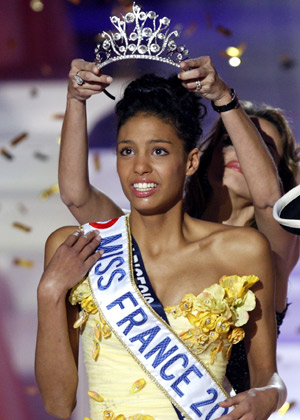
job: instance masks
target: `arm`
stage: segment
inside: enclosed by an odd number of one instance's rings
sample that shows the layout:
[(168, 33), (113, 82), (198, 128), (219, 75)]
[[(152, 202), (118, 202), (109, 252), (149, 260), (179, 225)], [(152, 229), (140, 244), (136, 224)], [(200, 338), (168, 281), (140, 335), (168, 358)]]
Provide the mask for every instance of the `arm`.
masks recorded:
[[(273, 254), (276, 272), (276, 280), (278, 285), (284, 288), (280, 292), (276, 304), (276, 309), (281, 310), (285, 308), (285, 301), (288, 276), (299, 258), (299, 238), (283, 230), (274, 219), (272, 213), (273, 204), (282, 196), (281, 184), (275, 163), (266, 145), (257, 129), (244, 110), (240, 107), (220, 114), (225, 127), (233, 144), (250, 192), (254, 208), (255, 218), (258, 228), (269, 240)], [(181, 68), (186, 71), (179, 74), (184, 86), (191, 91), (195, 91), (195, 80), (201, 80), (201, 88), (200, 92), (203, 97), (214, 102), (218, 106), (226, 105), (231, 102), (230, 88), (218, 75), (209, 57), (201, 57), (196, 59), (186, 60), (181, 64)]]
[(246, 240), (242, 242), (235, 241), (236, 253), (235, 265), (239, 268), (240, 273), (253, 274), (257, 275), (261, 280), (253, 288), (256, 298), (256, 309), (249, 313), (250, 318), (245, 328), (245, 343), (251, 379), (251, 389), (228, 399), (220, 405), (225, 407), (236, 405), (235, 409), (229, 414), (220, 418), (224, 420), (234, 420), (244, 418), (249, 412), (249, 418), (254, 418), (258, 420), (265, 420), (284, 403), (286, 396), (286, 387), (277, 372), (276, 361), (276, 330), (274, 312), (274, 292), (273, 269), (269, 244), (259, 233), (251, 229), (247, 237), (243, 227), (243, 232), (239, 230), (241, 235), (246, 236)]
[[(69, 75), (69, 79), (66, 110), (62, 128), (61, 141), (59, 164), (59, 184), (62, 201), (67, 205), (73, 215), (80, 223), (84, 223), (90, 220), (96, 220), (101, 221), (120, 216), (124, 213), (110, 198), (92, 186), (89, 181), (88, 164), (88, 144), (87, 129), (86, 100), (91, 96), (102, 92), (112, 81), (112, 77), (101, 74), (100, 70), (92, 63), (77, 59), (73, 61)], [(80, 86), (74, 81), (74, 75), (79, 72), (85, 83)]]
[(78, 331), (73, 329), (73, 324), (77, 318), (77, 309), (67, 302), (68, 291), (83, 278), (89, 269), (99, 258), (101, 254), (99, 251), (94, 252), (100, 241), (100, 237), (94, 232), (85, 236), (78, 231), (68, 236), (66, 240), (62, 243), (66, 236), (77, 228), (62, 228), (49, 237), (46, 244), (45, 257), (46, 268), (42, 276), (38, 289), (38, 328), (35, 361), (35, 372), (38, 385), (47, 411), (54, 416), (62, 418), (69, 418), (76, 404), (76, 395), (78, 380), (77, 364), (78, 360)]

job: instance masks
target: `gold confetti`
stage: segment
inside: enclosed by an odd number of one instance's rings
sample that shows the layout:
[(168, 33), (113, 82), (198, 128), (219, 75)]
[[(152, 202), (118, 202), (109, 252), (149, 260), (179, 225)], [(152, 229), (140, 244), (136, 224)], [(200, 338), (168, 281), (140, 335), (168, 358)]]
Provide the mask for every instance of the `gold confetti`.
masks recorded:
[(29, 135), (27, 134), (29, 133), (25, 132), (21, 134), (15, 138), (10, 142), (11, 146), (15, 146), (16, 145), (26, 138)]
[(232, 35), (232, 31), (231, 30), (220, 25), (217, 26), (217, 31), (223, 35), (228, 37)]
[(44, 6), (43, 2), (40, 0), (31, 0), (30, 3), (30, 7), (31, 7), (33, 11), (37, 12), (41, 12), (43, 10)]
[(100, 171), (101, 166), (100, 163), (100, 157), (98, 153), (94, 153), (96, 154), (93, 154), (93, 158), (94, 166), (95, 171)]
[(196, 31), (198, 26), (198, 22), (194, 21), (195, 22), (191, 22), (185, 31), (185, 36), (188, 37), (192, 37)]
[(25, 387), (26, 394), (31, 395), (29, 396), (33, 396), (37, 394), (38, 393), (38, 389), (37, 387), (33, 385), (30, 385)]
[(1, 154), (8, 159), (11, 160), (13, 159), (13, 155), (8, 152), (5, 148), (1, 148)]
[(89, 417), (85, 416), (84, 419), (85, 420), (91, 420)]
[(42, 192), (41, 191), (40, 198), (43, 199), (48, 199), (51, 195), (58, 194), (59, 192), (59, 188), (58, 184), (54, 184), (54, 185)]
[(278, 411), (279, 415), (283, 417), (296, 403), (295, 401), (288, 402), (286, 401)]
[(63, 119), (64, 117), (64, 113), (54, 113), (56, 114), (52, 114), (52, 119)]
[(27, 268), (32, 268), (34, 265), (33, 261), (25, 259), (20, 258), (16, 258), (13, 260), (13, 264), (16, 265), (21, 266)]
[(94, 391), (88, 391), (88, 393), (89, 397), (98, 402), (103, 402), (104, 400), (102, 396), (96, 392)]
[(26, 232), (30, 232), (32, 229), (32, 228), (23, 224), (19, 222), (13, 222), (13, 227), (17, 228)]
[(130, 393), (136, 393), (140, 391), (144, 388), (146, 384), (146, 380), (143, 378), (141, 378), (133, 383), (130, 390)]

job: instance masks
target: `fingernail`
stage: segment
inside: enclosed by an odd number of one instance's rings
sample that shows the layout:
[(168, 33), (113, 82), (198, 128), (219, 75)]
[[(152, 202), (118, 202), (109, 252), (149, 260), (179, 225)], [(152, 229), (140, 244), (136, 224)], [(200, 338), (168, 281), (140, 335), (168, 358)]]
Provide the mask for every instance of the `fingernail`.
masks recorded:
[(108, 76), (107, 79), (107, 83), (111, 83), (113, 80), (114, 79), (110, 76)]

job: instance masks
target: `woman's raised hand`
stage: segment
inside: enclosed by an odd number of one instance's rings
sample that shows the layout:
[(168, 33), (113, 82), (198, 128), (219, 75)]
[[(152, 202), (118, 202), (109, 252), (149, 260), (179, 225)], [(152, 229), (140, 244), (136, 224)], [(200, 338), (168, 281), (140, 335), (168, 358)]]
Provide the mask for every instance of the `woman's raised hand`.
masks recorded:
[(229, 87), (221, 78), (218, 74), (209, 56), (203, 56), (198, 58), (185, 60), (181, 62), (180, 66), (183, 71), (177, 75), (182, 81), (183, 86), (190, 91), (198, 93), (203, 97), (216, 103), (216, 105), (221, 105), (222, 100), (226, 103), (231, 102), (231, 92)]
[(91, 96), (101, 92), (109, 86), (113, 80), (111, 76), (109, 76), (102, 74), (100, 69), (94, 63), (85, 61), (81, 59), (74, 59), (71, 64), (71, 68), (69, 74), (68, 95), (68, 99), (74, 98), (78, 100), (83, 101), (87, 100)]

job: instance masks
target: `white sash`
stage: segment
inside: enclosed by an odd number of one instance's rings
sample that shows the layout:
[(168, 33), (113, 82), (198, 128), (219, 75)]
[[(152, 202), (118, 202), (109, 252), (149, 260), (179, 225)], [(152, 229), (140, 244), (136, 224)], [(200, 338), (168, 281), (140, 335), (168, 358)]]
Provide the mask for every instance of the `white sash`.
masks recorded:
[(123, 216), (118, 219), (103, 223), (84, 224), (83, 228), (85, 232), (95, 229), (99, 230), (102, 238), (100, 248), (104, 250), (104, 254), (92, 268), (89, 273), (89, 281), (93, 296), (98, 309), (111, 329), (127, 350), (152, 380), (187, 419), (197, 420), (195, 419), (207, 420), (219, 417), (228, 411), (217, 404), (228, 397), (224, 389), (215, 381), (202, 363), (196, 359), (178, 336), (174, 334), (170, 327), (161, 319), (144, 299), (138, 289), (134, 281), (131, 246), (131, 237), (129, 227), (129, 216)]

